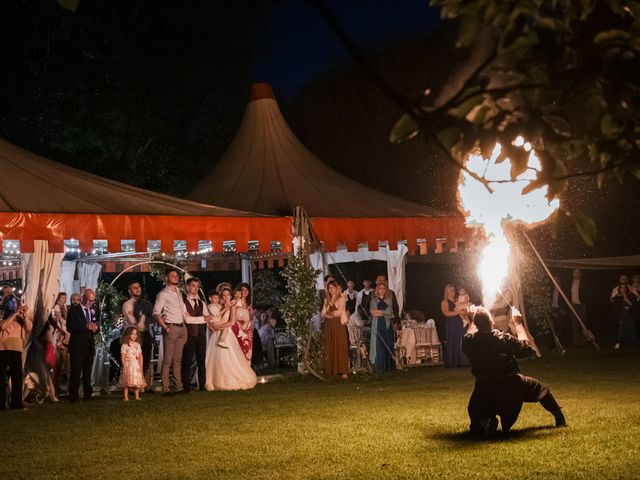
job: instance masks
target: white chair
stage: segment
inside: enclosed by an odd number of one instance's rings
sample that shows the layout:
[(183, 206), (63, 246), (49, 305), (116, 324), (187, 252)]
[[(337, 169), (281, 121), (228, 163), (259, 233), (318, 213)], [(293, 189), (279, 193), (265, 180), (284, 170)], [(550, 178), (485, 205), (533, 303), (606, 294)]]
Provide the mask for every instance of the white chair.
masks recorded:
[(430, 362), (437, 363), (441, 361), (442, 357), (442, 347), (438, 336), (435, 322), (433, 319), (429, 319), (425, 324), (421, 324), (415, 329), (416, 343), (416, 357), (420, 359), (423, 362), (429, 361)]

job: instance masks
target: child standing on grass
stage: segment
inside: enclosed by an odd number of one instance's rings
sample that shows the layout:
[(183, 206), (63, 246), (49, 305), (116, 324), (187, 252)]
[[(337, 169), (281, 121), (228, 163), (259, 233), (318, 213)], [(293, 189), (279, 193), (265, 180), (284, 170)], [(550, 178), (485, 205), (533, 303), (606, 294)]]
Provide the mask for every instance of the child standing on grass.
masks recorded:
[(119, 386), (123, 389), (124, 397), (124, 401), (128, 401), (129, 388), (133, 389), (136, 400), (140, 400), (140, 390), (146, 386), (143, 371), (143, 360), (141, 347), (137, 340), (138, 334), (136, 327), (132, 325), (127, 327), (123, 333), (121, 341), (121, 373)]

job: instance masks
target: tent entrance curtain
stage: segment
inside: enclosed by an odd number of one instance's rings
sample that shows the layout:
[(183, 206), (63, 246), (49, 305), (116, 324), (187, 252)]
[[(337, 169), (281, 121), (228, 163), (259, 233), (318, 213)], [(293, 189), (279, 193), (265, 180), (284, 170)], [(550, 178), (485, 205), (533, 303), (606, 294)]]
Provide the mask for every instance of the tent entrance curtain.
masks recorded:
[[(317, 278), (316, 287), (319, 291), (324, 289), (324, 276), (327, 271), (325, 265), (332, 264), (354, 262), (358, 263), (364, 261), (377, 260), (387, 262), (387, 277), (390, 289), (396, 293), (400, 311), (403, 309), (406, 289), (406, 262), (408, 251), (407, 247), (400, 243), (395, 251), (385, 248), (372, 252), (362, 249), (357, 252), (349, 252), (342, 250), (335, 252), (326, 252), (316, 251), (310, 255), (310, 262), (313, 267), (321, 271)], [(349, 279), (342, 279), (346, 282)]]
[(107, 239), (109, 251), (121, 251), (121, 240), (136, 240), (136, 250), (146, 251), (148, 240), (161, 240), (161, 250), (172, 253), (174, 240), (186, 240), (188, 251), (199, 251), (198, 241), (211, 241), (211, 248), (216, 252), (222, 252), (222, 241), (235, 240), (237, 251), (248, 251), (248, 241), (257, 240), (260, 253), (270, 253), (272, 241), (280, 241), (282, 252), (291, 252), (291, 241), (292, 221), (291, 217), (226, 217), (198, 216), (145, 215), (95, 214), (53, 214), (0, 212), (0, 239), (20, 240), (21, 252), (33, 252), (35, 240), (48, 240), (50, 252), (64, 252), (64, 239), (78, 239), (81, 251), (93, 251), (93, 239)]
[(47, 241), (37, 239), (34, 243), (34, 252), (23, 254), (22, 274), (25, 284), (23, 299), (29, 310), (29, 315), (33, 322), (33, 328), (23, 362), (26, 360), (28, 370), (36, 372), (41, 382), (46, 382), (46, 370), (42, 348), (39, 342), (31, 340), (38, 337), (54, 305), (59, 290), (61, 265), (64, 253), (49, 253)]

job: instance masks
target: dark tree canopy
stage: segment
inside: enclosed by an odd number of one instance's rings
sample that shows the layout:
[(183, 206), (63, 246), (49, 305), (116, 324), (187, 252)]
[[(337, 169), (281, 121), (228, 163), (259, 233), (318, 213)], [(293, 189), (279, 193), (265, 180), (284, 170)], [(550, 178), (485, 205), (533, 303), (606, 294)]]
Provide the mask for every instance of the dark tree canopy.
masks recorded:
[(258, 32), (264, 16), (265, 3), (246, 0), (231, 2), (171, 2), (146, 0), (126, 1), (82, 0), (74, 13), (50, 0), (2, 1), (0, 8), (0, 64), (4, 65), (0, 79), (0, 136), (18, 145), (55, 160), (135, 185), (172, 194), (184, 193), (195, 181), (184, 173), (184, 164), (191, 165), (189, 176), (199, 174), (221, 155), (239, 123), (252, 80), (250, 69), (261, 48)]
[[(459, 170), (446, 162), (442, 153), (424, 142), (393, 144), (389, 142), (389, 132), (402, 111), (389, 98), (385, 96), (359, 67), (350, 63), (343, 63), (320, 75), (302, 89), (300, 93), (285, 106), (287, 120), (302, 142), (324, 161), (341, 172), (379, 190), (437, 208), (452, 210), (456, 208), (455, 192)], [(389, 45), (367, 55), (367, 61), (397, 89), (406, 92), (421, 92), (427, 88), (439, 91), (459, 65), (467, 59), (469, 52), (456, 50), (454, 46), (456, 35), (453, 28), (443, 28), (433, 34), (416, 37)]]
[[(355, 65), (345, 64), (337, 66), (308, 85), (288, 106), (288, 119), (293, 130), (309, 148), (328, 164), (359, 180), (395, 195), (442, 208), (455, 208), (459, 169), (431, 140), (389, 143), (389, 134), (402, 110), (375, 83), (372, 78)], [(431, 90), (427, 99), (443, 102), (461, 90), (483, 58), (468, 48), (456, 48), (459, 24), (452, 23), (431, 34), (388, 46), (378, 52), (365, 54), (366, 62), (397, 91), (418, 102), (425, 90)], [(592, 217), (601, 228), (588, 255), (608, 255), (636, 253), (640, 235), (640, 190), (633, 175), (617, 176), (622, 171), (613, 169), (611, 175), (575, 177), (565, 181), (558, 192), (563, 205)], [(558, 216), (556, 238), (552, 238), (551, 225), (545, 225), (535, 230), (536, 242), (546, 256), (571, 257), (585, 255), (585, 247), (570, 217)], [(594, 168), (589, 157), (568, 160), (567, 168)], [(499, 134), (493, 133), (493, 142), (499, 140)], [(471, 124), (463, 116), (458, 121)], [(434, 129), (442, 125), (434, 124)]]

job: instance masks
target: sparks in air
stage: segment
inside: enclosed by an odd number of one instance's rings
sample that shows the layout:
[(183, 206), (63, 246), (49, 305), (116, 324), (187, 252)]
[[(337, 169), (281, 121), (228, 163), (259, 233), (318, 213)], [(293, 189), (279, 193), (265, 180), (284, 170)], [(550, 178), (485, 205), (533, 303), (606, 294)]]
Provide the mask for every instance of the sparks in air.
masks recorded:
[(479, 176), (490, 180), (491, 193), (483, 184), (472, 178), (468, 172), (462, 170), (459, 188), (461, 204), (466, 213), (467, 226), (482, 227), (486, 234), (487, 238), (478, 267), (478, 274), (482, 284), (483, 303), (488, 306), (492, 305), (507, 275), (511, 249), (503, 227), (503, 221), (519, 221), (528, 224), (544, 221), (560, 206), (557, 198), (549, 202), (547, 198), (547, 188), (539, 188), (523, 194), (522, 189), (529, 181), (534, 180), (541, 167), (539, 160), (530, 144), (519, 136), (512, 145), (523, 147), (529, 153), (527, 170), (511, 181), (511, 162), (509, 158), (497, 163), (502, 148), (497, 143), (489, 159), (485, 159), (480, 155), (469, 155), (466, 165), (467, 169)]

